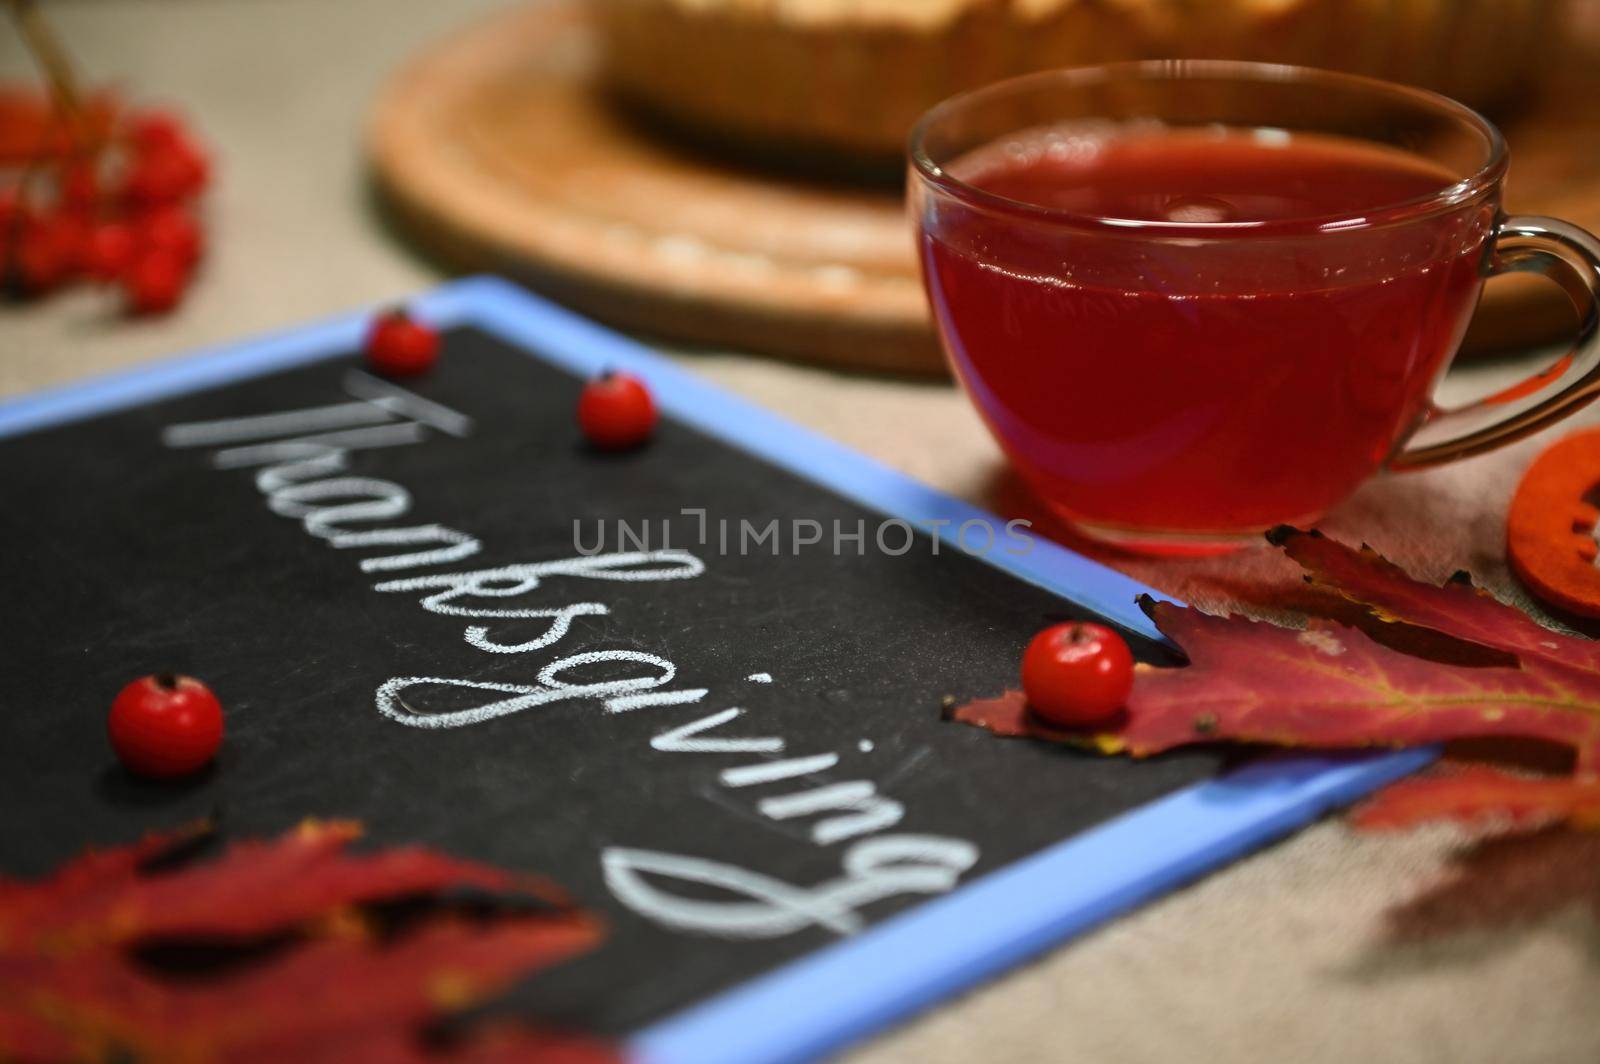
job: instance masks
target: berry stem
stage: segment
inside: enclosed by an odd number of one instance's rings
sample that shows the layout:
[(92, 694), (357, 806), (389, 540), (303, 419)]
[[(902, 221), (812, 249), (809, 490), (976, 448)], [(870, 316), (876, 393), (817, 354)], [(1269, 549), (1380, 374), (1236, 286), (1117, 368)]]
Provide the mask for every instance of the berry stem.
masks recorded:
[(178, 678), (175, 674), (168, 672), (163, 672), (155, 675), (154, 679), (157, 685), (166, 690), (175, 690), (178, 686)]
[[(97, 145), (93, 143), (76, 75), (69, 57), (35, 0), (5, 0), (25, 45), (45, 77), (55, 109), (61, 113), (78, 158), (93, 160), (98, 153)], [(50, 129), (42, 130), (40, 148), (26, 163), (17, 182), (16, 188), (19, 199), (24, 201), (43, 164), (50, 139)], [(18, 212), (0, 238), (0, 261), (10, 261), (13, 248), (20, 242), (22, 213)]]
[(81, 141), (83, 114), (82, 97), (71, 61), (34, 0), (6, 0), (25, 44), (50, 84), (51, 92), (58, 104), (66, 113)]

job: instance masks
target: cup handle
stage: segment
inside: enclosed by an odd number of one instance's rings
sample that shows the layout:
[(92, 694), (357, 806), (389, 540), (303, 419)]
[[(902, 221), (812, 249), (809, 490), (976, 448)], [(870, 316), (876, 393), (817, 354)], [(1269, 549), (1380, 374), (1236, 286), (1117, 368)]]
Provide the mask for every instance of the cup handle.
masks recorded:
[(1538, 272), (1561, 284), (1582, 318), (1577, 341), (1568, 353), (1551, 366), (1516, 385), (1466, 405), (1450, 409), (1432, 408), (1401, 450), (1389, 460), (1389, 468), (1399, 471), (1415, 470), (1482, 453), (1538, 431), (1566, 417), (1600, 395), (1600, 239), (1578, 227), (1555, 219), (1535, 216), (1516, 216), (1505, 219), (1497, 231), (1488, 277), (1513, 272)]

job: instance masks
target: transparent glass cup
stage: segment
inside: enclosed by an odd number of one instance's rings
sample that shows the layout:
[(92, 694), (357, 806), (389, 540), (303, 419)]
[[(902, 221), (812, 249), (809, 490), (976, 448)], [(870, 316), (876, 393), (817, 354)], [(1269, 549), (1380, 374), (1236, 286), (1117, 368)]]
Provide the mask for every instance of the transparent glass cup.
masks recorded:
[[(1600, 240), (1572, 225), (1548, 218), (1504, 216), (1499, 206), (1508, 155), (1500, 132), (1477, 113), (1437, 94), (1351, 75), (1263, 64), (1199, 61), (1159, 61), (1065, 70), (1017, 78), (947, 100), (924, 116), (910, 137), (910, 198), (928, 295), (943, 345), (958, 377), (1018, 472), (1059, 515), (1087, 535), (1144, 551), (1199, 552), (1242, 546), (1279, 523), (1311, 523), (1379, 469), (1412, 470), (1483, 452), (1551, 424), (1600, 395)], [(1131, 129), (1294, 146), (1315, 138), (1415, 161), (1438, 180), (1422, 194), (1338, 213), (1252, 217), (1204, 199), (1178, 200), (1160, 219), (1109, 217), (997, 195), (965, 180), (1006, 152), (1088, 152)], [(1440, 408), (1431, 394), (1459, 347), (1486, 277), (1512, 271), (1540, 272), (1562, 285), (1579, 311), (1581, 333), (1571, 353), (1524, 384), (1459, 408)]]

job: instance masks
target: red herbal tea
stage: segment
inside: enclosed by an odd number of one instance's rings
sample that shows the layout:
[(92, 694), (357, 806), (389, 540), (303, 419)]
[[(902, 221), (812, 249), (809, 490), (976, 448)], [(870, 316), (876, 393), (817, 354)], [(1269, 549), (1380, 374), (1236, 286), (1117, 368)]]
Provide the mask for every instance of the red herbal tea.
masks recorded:
[[(949, 355), (985, 419), (1020, 472), (1064, 517), (1093, 533), (1141, 546), (1158, 545), (1168, 533), (1200, 543), (1318, 516), (1379, 467), (1427, 411), (1430, 389), (1459, 342), (1476, 303), (1496, 205), (1480, 196), (1441, 210), (1436, 199), (1459, 178), (1428, 159), (1375, 143), (1276, 129), (1073, 124), (1007, 137), (943, 166), (969, 193), (924, 204), (921, 242), (926, 287)], [(1369, 223), (1365, 215), (1412, 201), (1420, 207), (1402, 221)]]

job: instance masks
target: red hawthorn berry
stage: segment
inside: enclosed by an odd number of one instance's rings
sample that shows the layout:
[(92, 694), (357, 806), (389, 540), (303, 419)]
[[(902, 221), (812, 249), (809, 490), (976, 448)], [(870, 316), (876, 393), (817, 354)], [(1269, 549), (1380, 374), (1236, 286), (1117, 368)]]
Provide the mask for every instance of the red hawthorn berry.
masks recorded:
[(163, 250), (172, 252), (187, 266), (193, 265), (202, 255), (203, 239), (200, 227), (187, 210), (176, 204), (166, 204), (152, 209), (141, 216), (136, 223), (134, 234), (138, 246), (144, 251)]
[(0, 187), (0, 225), (8, 226), (20, 216), (26, 217), (26, 210), (21, 198), (19, 190), (15, 187)]
[(37, 294), (48, 292), (67, 281), (77, 272), (84, 253), (86, 226), (78, 220), (65, 215), (51, 214), (32, 219), (22, 226), (15, 254), (15, 265), (19, 281), (27, 292)]
[(119, 761), (132, 773), (152, 778), (167, 779), (189, 775), (212, 761), (223, 739), (224, 723), (221, 705), (208, 687), (192, 677), (162, 674), (143, 677), (126, 685), (114, 699), (107, 721), (108, 737)]
[(1125, 640), (1111, 629), (1092, 623), (1063, 623), (1043, 630), (1032, 639), (1023, 656), (1020, 676), (1029, 707), (1049, 722), (1066, 727), (1079, 727), (1097, 724), (1116, 714), (1125, 704), (1133, 685), (1133, 658)]
[(86, 272), (95, 279), (104, 282), (116, 281), (131, 265), (140, 249), (132, 226), (123, 222), (106, 222), (94, 227), (89, 236), (85, 250), (83, 266)]
[(204, 151), (192, 142), (182, 142), (171, 150), (176, 159), (176, 164), (183, 176), (188, 191), (185, 195), (192, 196), (197, 195), (205, 189), (210, 180), (210, 160)]
[(404, 309), (396, 308), (376, 317), (366, 336), (364, 351), (368, 364), (380, 374), (395, 377), (418, 375), (431, 369), (436, 363), (440, 348), (440, 337), (436, 330), (410, 317)]
[(88, 211), (97, 206), (101, 198), (99, 177), (93, 164), (83, 161), (68, 163), (63, 169), (60, 178), (60, 201), (62, 205), (80, 211)]
[(187, 147), (166, 147), (136, 154), (123, 175), (121, 194), (130, 206), (139, 209), (174, 203), (191, 198), (203, 189), (207, 181), (207, 165), (197, 153)]
[(606, 450), (629, 449), (640, 445), (650, 437), (657, 421), (657, 412), (650, 391), (639, 378), (625, 373), (608, 371), (586, 383), (580, 395), (577, 411), (579, 426), (591, 443)]
[(127, 121), (126, 131), (128, 139), (136, 148), (146, 150), (162, 148), (185, 142), (187, 134), (185, 124), (173, 111), (160, 108), (146, 108), (134, 112)]
[(181, 300), (189, 278), (189, 270), (180, 257), (170, 251), (157, 248), (138, 252), (120, 278), (129, 312), (141, 315), (163, 314), (175, 308)]
[(650, 392), (640, 379), (625, 373), (608, 371), (586, 383), (580, 395), (577, 411), (577, 420), (582, 431), (591, 443), (606, 450), (621, 450), (639, 446), (652, 435), (657, 419), (657, 412)]

